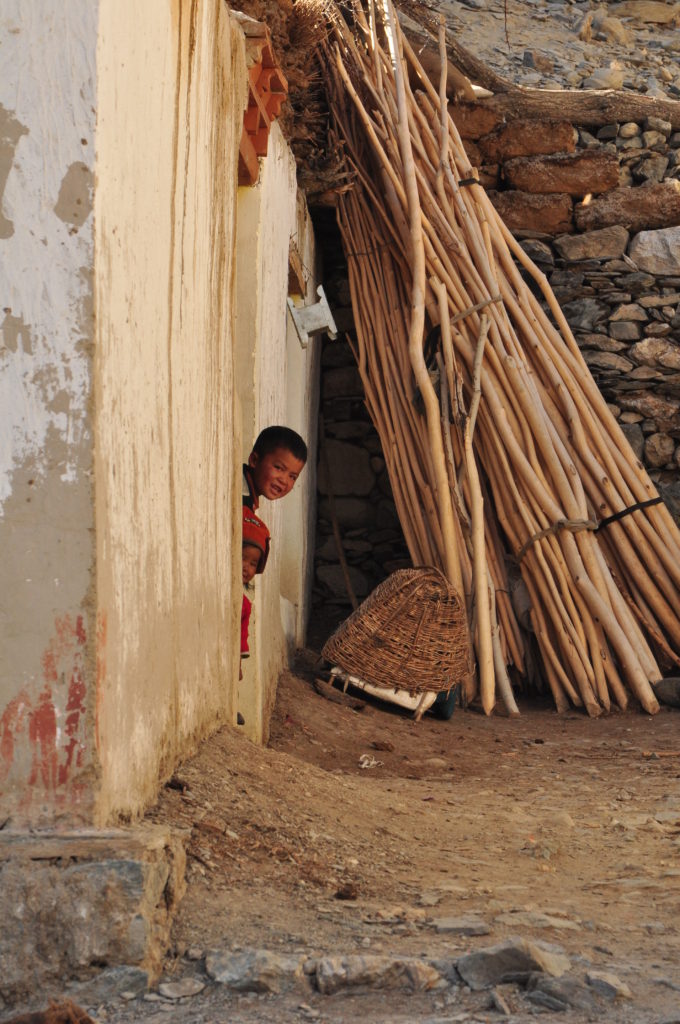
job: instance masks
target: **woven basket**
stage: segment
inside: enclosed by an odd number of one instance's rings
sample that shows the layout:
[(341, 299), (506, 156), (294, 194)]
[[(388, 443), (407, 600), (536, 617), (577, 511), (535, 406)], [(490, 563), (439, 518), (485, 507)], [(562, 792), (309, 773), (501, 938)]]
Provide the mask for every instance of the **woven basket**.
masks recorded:
[(439, 570), (431, 568), (397, 570), (378, 586), (325, 643), (322, 653), (326, 660), (372, 684), (392, 689), (398, 688), (413, 693), (447, 691), (469, 671), (469, 655), (468, 628), (465, 609), (457, 593)]

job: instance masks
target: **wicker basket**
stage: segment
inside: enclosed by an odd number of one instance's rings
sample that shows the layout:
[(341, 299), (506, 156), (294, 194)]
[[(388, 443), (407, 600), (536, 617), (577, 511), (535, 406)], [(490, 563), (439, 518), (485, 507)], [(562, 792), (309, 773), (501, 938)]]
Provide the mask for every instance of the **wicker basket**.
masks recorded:
[(325, 643), (322, 653), (326, 660), (372, 684), (391, 689), (398, 688), (413, 693), (447, 691), (469, 671), (469, 655), (468, 628), (465, 609), (457, 593), (439, 570), (431, 568), (397, 570), (378, 586)]

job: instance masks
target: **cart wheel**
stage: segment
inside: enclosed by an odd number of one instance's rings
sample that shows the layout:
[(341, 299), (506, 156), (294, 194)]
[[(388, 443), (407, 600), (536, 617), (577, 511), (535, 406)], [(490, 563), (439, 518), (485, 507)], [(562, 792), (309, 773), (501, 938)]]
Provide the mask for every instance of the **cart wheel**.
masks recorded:
[(435, 717), (448, 721), (454, 713), (460, 689), (460, 684), (457, 684), (448, 691), (444, 691), (440, 692), (431, 708), (432, 713)]

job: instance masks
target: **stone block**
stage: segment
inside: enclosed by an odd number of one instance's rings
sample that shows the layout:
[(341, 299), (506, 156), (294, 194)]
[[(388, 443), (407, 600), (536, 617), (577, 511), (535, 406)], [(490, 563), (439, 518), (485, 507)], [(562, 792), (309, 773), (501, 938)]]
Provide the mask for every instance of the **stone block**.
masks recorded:
[(669, 158), (665, 154), (659, 153), (651, 153), (632, 166), (632, 170), (634, 179), (640, 182), (652, 182), (661, 183), (669, 165)]
[(618, 999), (632, 999), (632, 993), (628, 985), (620, 980), (617, 976), (610, 973), (590, 970), (586, 975), (586, 982), (599, 994), (612, 1001)]
[(648, 322), (648, 316), (642, 307), (636, 303), (625, 303), (614, 310), (610, 316), (610, 322), (629, 321), (634, 321), (644, 323)]
[(4, 832), (0, 835), (0, 888), (3, 894), (3, 928), (0, 934), (0, 995), (10, 1003), (42, 989), (53, 979), (90, 981), (100, 967), (136, 969), (153, 981), (158, 976), (176, 906), (184, 891), (185, 854), (182, 836), (153, 826), (128, 830), (90, 831), (35, 835)]
[(600, 324), (604, 323), (607, 319), (609, 314), (609, 308), (607, 304), (598, 299), (587, 297), (582, 299), (566, 303), (562, 306), (565, 317), (572, 328), (591, 332)]
[(552, 951), (540, 944), (517, 938), (508, 940), (503, 943), (465, 955), (457, 961), (456, 968), (466, 984), (475, 991), (481, 990), (502, 982), (506, 976), (521, 973), (541, 972), (552, 976), (559, 977), (568, 971), (570, 966), (569, 959), (563, 954)]
[[(670, 136), (673, 130), (672, 122), (652, 115), (645, 118), (644, 125), (645, 131), (655, 131), (661, 133), (666, 139)], [(680, 5), (677, 9), (676, 17), (680, 22)]]
[(618, 134), (628, 138), (630, 134), (636, 135), (641, 133), (638, 125), (633, 123), (634, 132), (629, 132), (628, 135), (624, 134), (617, 123), (613, 122), (602, 126), (598, 130), (596, 134), (596, 139), (602, 142), (615, 140)]
[[(376, 521), (376, 511), (373, 503), (367, 500), (356, 497), (340, 497), (335, 500), (335, 511), (339, 525), (348, 529), (365, 527), (374, 525)], [(322, 499), (319, 505), (319, 517), (331, 523), (330, 505), (327, 499)]]
[(501, 192), (489, 191), (489, 197), (503, 221), (511, 231), (538, 231), (553, 235), (567, 233), (573, 230), (572, 210), (573, 204), (571, 197), (565, 194), (541, 195), (525, 191), (510, 190)]
[[(647, 325), (645, 329), (648, 336), (656, 338), (666, 338), (671, 334), (673, 329), (670, 323), (657, 321), (655, 321)], [(666, 313), (665, 308), (663, 313)]]
[[(373, 490), (376, 478), (370, 464), (370, 454), (363, 448), (337, 440), (326, 440), (325, 449), (331, 487), (334, 495), (343, 496), (349, 495), (366, 496)], [(321, 457), (318, 469), (318, 489), (323, 494), (329, 494), (329, 483), (326, 470), (326, 460)]]
[(569, 977), (552, 978), (543, 974), (535, 974), (530, 977), (527, 987), (527, 993), (542, 993), (564, 1004), (564, 1009), (570, 1008), (589, 1012), (597, 1010), (597, 1003), (588, 987), (578, 979)]
[(463, 140), (471, 139), (476, 140), (491, 133), (503, 120), (503, 116), (479, 104), (458, 102), (458, 103), (449, 105), (449, 112)]
[(579, 204), (575, 206), (574, 213), (575, 222), (580, 231), (590, 231), (615, 225), (621, 225), (632, 233), (646, 230), (680, 225), (680, 182), (671, 179), (645, 188), (618, 188), (592, 199), (587, 205)]
[(641, 336), (641, 329), (639, 325), (631, 321), (612, 322), (609, 327), (609, 332), (612, 338), (621, 341), (637, 341)]
[(636, 363), (653, 367), (661, 366), (671, 369), (680, 369), (680, 346), (676, 343), (661, 339), (648, 337), (634, 345), (630, 348), (629, 355)]
[(623, 409), (636, 412), (642, 414), (646, 419), (654, 421), (658, 429), (664, 432), (670, 432), (680, 430), (680, 400), (662, 397), (656, 394), (639, 390), (620, 394), (616, 399)]
[(349, 345), (346, 341), (338, 339), (330, 342), (327, 338), (324, 342), (321, 360), (323, 367), (333, 367), (356, 366), (356, 361)]
[(644, 435), (641, 428), (638, 423), (632, 423), (620, 422), (621, 429), (637, 459), (642, 460), (644, 452), (644, 446), (645, 442)]
[(649, 231), (642, 231), (631, 240), (629, 248), (629, 256), (635, 263), (639, 270), (656, 276), (661, 275), (675, 275), (680, 274), (680, 226), (673, 226), (657, 230)]
[(261, 949), (233, 953), (211, 952), (206, 957), (206, 971), (209, 977), (219, 984), (239, 992), (278, 993), (295, 989), (308, 989), (304, 971), (304, 959), (299, 956), (287, 956)]
[(607, 370), (614, 371), (618, 373), (629, 373), (633, 368), (633, 363), (624, 357), (611, 352), (583, 350), (583, 355), (586, 362), (590, 368), (594, 368), (598, 370)]
[(675, 443), (672, 437), (665, 433), (658, 432), (650, 435), (646, 438), (644, 448), (644, 460), (647, 466), (654, 468), (660, 468), (672, 463), (675, 450)]
[(643, 132), (642, 137), (644, 147), (651, 150), (658, 149), (665, 147), (666, 141), (666, 135), (658, 130), (651, 129)]
[(412, 958), (398, 958), (374, 955), (350, 955), (348, 956), (331, 956), (322, 958), (316, 962), (316, 984), (322, 994), (329, 995), (342, 990), (362, 988), (420, 991), (426, 991), (436, 987), (442, 982), (442, 976), (436, 968), (425, 962)]
[(606, 260), (619, 257), (624, 254), (630, 237), (628, 231), (620, 225), (609, 227), (587, 232), (579, 235), (566, 235), (555, 239), (554, 246), (558, 253), (563, 259), (571, 261), (582, 261), (591, 259)]
[[(337, 564), (318, 566), (316, 570), (317, 579), (329, 589), (334, 597), (349, 598), (342, 568)], [(347, 568), (353, 591), (358, 598), (364, 598), (371, 589), (369, 581), (361, 570), (351, 565)]]
[(537, 193), (564, 193), (574, 196), (584, 196), (590, 193), (597, 194), (616, 188), (619, 183), (619, 163), (616, 155), (595, 150), (584, 150), (575, 153), (530, 157), (520, 157), (508, 161), (504, 168), (505, 177), (510, 186), (521, 191)]
[(542, 267), (542, 269), (549, 270), (554, 266), (554, 257), (551, 247), (544, 242), (536, 239), (526, 239), (520, 242), (523, 249), (533, 262)]
[[(655, 282), (655, 278), (651, 275), (637, 272), (623, 274), (618, 280), (619, 286), (636, 295), (654, 286)], [(644, 299), (640, 299), (641, 304), (645, 305)]]
[(364, 392), (358, 368), (354, 366), (342, 366), (324, 371), (322, 395), (324, 400), (352, 397), (363, 397)]
[(481, 918), (470, 915), (461, 917), (451, 917), (437, 918), (432, 920), (432, 925), (438, 933), (474, 936), (481, 936), (490, 934), (491, 926)]
[(478, 149), (488, 162), (500, 162), (517, 157), (575, 152), (578, 133), (568, 121), (542, 121), (518, 119), (509, 122), (478, 141)]
[(579, 333), (576, 339), (579, 346), (583, 348), (593, 348), (603, 352), (618, 352), (627, 347), (625, 342), (617, 341), (604, 334), (598, 333)]
[[(353, 538), (344, 538), (342, 543), (344, 550), (349, 557), (365, 557), (373, 551), (373, 546), (369, 541)], [(338, 560), (338, 551), (334, 536), (331, 535), (325, 539), (316, 552), (316, 558), (332, 562)]]

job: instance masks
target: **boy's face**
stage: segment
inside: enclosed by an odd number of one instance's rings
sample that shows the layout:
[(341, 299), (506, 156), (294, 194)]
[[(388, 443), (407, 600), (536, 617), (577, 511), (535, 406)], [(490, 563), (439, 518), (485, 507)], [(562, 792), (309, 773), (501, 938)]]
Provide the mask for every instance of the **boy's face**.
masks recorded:
[(257, 494), (273, 501), (286, 496), (292, 490), (297, 479), (304, 467), (305, 463), (293, 455), (288, 449), (281, 447), (261, 457), (253, 451), (249, 458), (249, 465), (251, 469), (254, 486)]
[(261, 550), (256, 546), (244, 543), (242, 551), (242, 582), (245, 584), (250, 582), (255, 577), (262, 554)]

